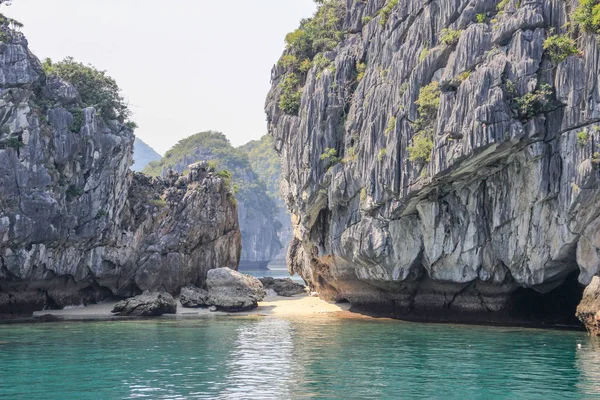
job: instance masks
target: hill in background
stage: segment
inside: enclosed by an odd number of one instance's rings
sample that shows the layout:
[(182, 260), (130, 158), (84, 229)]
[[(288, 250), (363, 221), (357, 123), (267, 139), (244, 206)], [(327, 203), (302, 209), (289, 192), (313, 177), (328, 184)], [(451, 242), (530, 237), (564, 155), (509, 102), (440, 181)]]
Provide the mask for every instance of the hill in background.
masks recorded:
[(138, 137), (136, 137), (134, 144), (134, 163), (132, 167), (132, 171), (140, 172), (151, 162), (160, 160), (163, 157), (151, 147)]
[(238, 214), (242, 236), (242, 252), (240, 269), (262, 269), (278, 255), (283, 247), (282, 242), (286, 244), (289, 239), (290, 226), (289, 217), (285, 212), (278, 190), (280, 173), (279, 161), (272, 147), (272, 139), (267, 136), (237, 148), (233, 147), (224, 134), (212, 130), (196, 134), (181, 140), (167, 152), (162, 159), (150, 163), (142, 172), (154, 176), (164, 176), (169, 169), (181, 173), (186, 172), (189, 165), (201, 161), (208, 161), (215, 164), (216, 170), (230, 174), (235, 195), (238, 202)]

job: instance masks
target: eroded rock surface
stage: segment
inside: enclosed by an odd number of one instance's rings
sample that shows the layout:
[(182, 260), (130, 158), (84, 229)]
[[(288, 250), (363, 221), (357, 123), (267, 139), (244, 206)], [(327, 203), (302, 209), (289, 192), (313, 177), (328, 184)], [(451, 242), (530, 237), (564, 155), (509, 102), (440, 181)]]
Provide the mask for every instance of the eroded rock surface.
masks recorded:
[(600, 336), (600, 278), (596, 276), (584, 291), (583, 298), (577, 309), (577, 316), (585, 325), (589, 333), (594, 336)]
[(151, 178), (142, 174), (135, 174), (132, 179), (126, 208), (122, 216), (122, 230), (120, 240), (112, 246), (95, 250), (104, 261), (123, 267), (115, 274), (107, 273), (95, 279), (101, 285), (112, 288), (118, 293), (120, 289), (127, 291), (127, 283), (142, 290), (161, 288), (173, 294), (187, 284), (204, 285), (208, 269), (226, 267), (236, 268), (239, 261), (241, 246), (241, 237), (238, 226), (236, 208), (228, 185), (205, 162), (188, 166), (190, 171), (187, 175), (171, 174), (164, 178)]
[(306, 292), (306, 288), (304, 285), (294, 282), (291, 278), (278, 279), (270, 277), (259, 278), (265, 289), (270, 289), (274, 291), (277, 295), (286, 297), (290, 297), (298, 294), (302, 294)]
[(180, 302), (183, 307), (192, 308), (202, 307), (208, 305), (207, 303), (209, 295), (207, 291), (192, 285), (190, 285), (181, 289), (180, 298)]
[(262, 283), (258, 279), (248, 275), (243, 274), (229, 268), (218, 268), (209, 270), (206, 283), (209, 295), (208, 300), (208, 304), (224, 311), (245, 311), (253, 309), (257, 307), (259, 302), (264, 298), (265, 294)]
[(148, 292), (144, 292), (143, 294), (118, 302), (114, 307), (112, 311), (114, 314), (122, 316), (143, 316), (147, 317), (154, 316), (160, 316), (164, 314), (175, 314), (177, 309), (177, 304), (173, 297), (168, 293)]
[[(323, 298), (349, 301), (354, 305), (391, 309), (394, 315), (410, 312), (425, 315), (430, 311), (486, 314), (482, 318), (506, 309), (515, 290), (528, 287), (544, 294), (560, 286), (569, 274), (578, 272), (581, 285), (588, 285), (600, 268), (598, 157), (600, 134), (599, 46), (597, 36), (580, 30), (576, 43), (579, 51), (555, 63), (542, 46), (552, 30), (558, 35), (570, 35), (564, 24), (572, 19), (573, 4), (557, 1), (515, 1), (501, 2), (484, 0), (462, 1), (402, 1), (384, 11), (386, 0), (336, 1), (340, 18), (336, 28), (345, 35), (333, 49), (312, 58), (320, 57), (305, 74), (298, 72), (301, 95), (297, 116), (282, 111), (281, 100), (293, 63), (287, 58), (272, 69), (272, 89), (265, 103), (268, 121), (283, 168), (282, 190), (294, 222), (294, 238), (287, 255), (290, 272), (300, 274)], [(416, 104), (424, 87), (438, 87), (432, 124), (428, 126)], [(431, 146), (422, 157), (410, 156), (423, 129), (431, 138)], [(459, 37), (443, 41), (444, 27)], [(284, 55), (301, 54), (292, 47)]]
[(167, 176), (170, 171), (182, 173), (188, 169), (188, 165), (199, 162), (211, 162), (223, 176), (228, 176), (236, 190), (238, 217), (242, 239), (242, 250), (239, 268), (250, 270), (266, 269), (267, 264), (274, 259), (282, 247), (278, 234), (283, 224), (277, 220), (279, 209), (273, 200), (266, 192), (265, 183), (261, 181), (249, 162), (248, 155), (241, 148), (234, 148), (223, 133), (212, 131), (208, 131), (195, 134), (180, 141), (168, 151), (162, 159), (156, 162), (150, 163), (144, 172), (154, 176)]
[(206, 165), (196, 165), (186, 176), (170, 175), (163, 179), (154, 179), (130, 172), (134, 136), (126, 123), (105, 118), (94, 107), (85, 107), (76, 89), (58, 78), (46, 76), (38, 59), (29, 51), (27, 42), (21, 33), (7, 30), (0, 47), (0, 313), (19, 313), (98, 301), (112, 296), (129, 297), (147, 290), (164, 290), (174, 293), (187, 284), (203, 285), (208, 269), (225, 266), (237, 268), (241, 246), (236, 207), (228, 184)]

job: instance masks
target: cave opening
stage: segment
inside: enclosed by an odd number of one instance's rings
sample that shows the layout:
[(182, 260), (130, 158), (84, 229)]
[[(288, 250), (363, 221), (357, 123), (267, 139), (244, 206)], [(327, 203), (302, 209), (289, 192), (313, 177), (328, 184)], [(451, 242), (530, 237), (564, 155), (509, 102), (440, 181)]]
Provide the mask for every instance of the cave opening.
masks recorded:
[(584, 329), (583, 324), (575, 317), (577, 307), (583, 296), (584, 287), (578, 283), (578, 279), (579, 271), (575, 271), (568, 275), (564, 282), (556, 288), (546, 293), (541, 293), (529, 288), (519, 288), (513, 294), (511, 303), (510, 314), (514, 317), (531, 324), (550, 324), (558, 327), (563, 326), (566, 328), (579, 328)]

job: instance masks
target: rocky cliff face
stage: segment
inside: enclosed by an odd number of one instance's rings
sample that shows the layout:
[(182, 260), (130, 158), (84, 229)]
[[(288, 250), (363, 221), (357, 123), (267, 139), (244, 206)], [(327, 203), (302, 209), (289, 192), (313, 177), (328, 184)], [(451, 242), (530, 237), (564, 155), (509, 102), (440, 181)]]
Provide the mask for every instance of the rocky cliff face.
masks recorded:
[(145, 290), (163, 289), (171, 293), (177, 292), (180, 288), (188, 284), (202, 285), (210, 269), (222, 267), (236, 268), (240, 258), (241, 238), (238, 226), (236, 207), (226, 182), (221, 178), (206, 164), (200, 163), (190, 166), (190, 172), (185, 175), (171, 174), (164, 178), (153, 178), (137, 173), (133, 176), (125, 209), (122, 213), (120, 239), (110, 246), (96, 249), (93, 256), (103, 260), (95, 279), (101, 286), (110, 288), (116, 295), (127, 296)]
[(174, 291), (186, 283), (200, 284), (209, 268), (238, 265), (240, 240), (235, 206), (224, 180), (201, 166), (185, 177), (170, 177), (165, 180), (151, 181), (130, 172), (134, 136), (125, 123), (103, 117), (98, 110), (83, 103), (76, 88), (56, 77), (47, 76), (36, 57), (29, 51), (26, 39), (3, 24), (0, 49), (0, 312), (24, 312), (45, 307), (59, 307), (99, 300), (108, 296), (128, 296), (146, 289), (163, 289)]
[(283, 247), (273, 260), (278, 263), (285, 262), (288, 245), (292, 238), (292, 229), (290, 216), (284, 203), (279, 190), (281, 179), (281, 167), (279, 159), (273, 147), (273, 138), (269, 135), (265, 135), (258, 140), (251, 141), (238, 148), (247, 154), (251, 166), (258, 176), (265, 184), (267, 189), (266, 193), (273, 201), (277, 208), (275, 219), (282, 225), (278, 232), (279, 240)]
[(278, 254), (282, 246), (278, 235), (282, 225), (276, 218), (278, 210), (273, 200), (267, 195), (265, 185), (250, 165), (247, 154), (231, 145), (229, 141), (222, 133), (209, 131), (196, 134), (184, 139), (167, 152), (161, 161), (152, 163), (145, 169), (146, 173), (157, 176), (166, 176), (170, 171), (185, 172), (190, 164), (201, 161), (211, 161), (225, 178), (231, 181), (236, 190), (235, 196), (237, 200), (238, 215), (242, 240), (242, 250), (240, 264), (240, 269), (263, 269)]
[[(599, 227), (598, 142), (600, 135), (599, 39), (572, 20), (577, 2), (545, 1), (416, 1), (325, 1), (316, 18), (288, 36), (288, 49), (272, 73), (273, 86), (266, 103), (270, 131), (282, 161), (284, 195), (295, 224), (294, 239), (288, 255), (291, 271), (300, 274), (323, 298), (348, 300), (354, 305), (390, 310), (393, 315), (478, 315), (478, 320), (513, 313), (516, 299), (530, 288), (541, 294), (554, 294), (575, 274), (581, 285), (588, 285), (599, 270)], [(569, 46), (547, 46), (552, 33), (568, 40)]]
[(581, 303), (577, 306), (577, 316), (585, 325), (590, 334), (596, 336), (600, 336), (600, 277), (595, 276), (590, 284), (585, 289)]

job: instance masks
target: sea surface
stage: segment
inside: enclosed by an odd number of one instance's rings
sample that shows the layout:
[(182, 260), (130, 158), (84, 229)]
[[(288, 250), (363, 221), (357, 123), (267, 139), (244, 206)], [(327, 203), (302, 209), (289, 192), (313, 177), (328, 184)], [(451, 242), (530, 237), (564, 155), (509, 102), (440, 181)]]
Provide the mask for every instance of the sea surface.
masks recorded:
[(291, 276), (288, 271), (287, 267), (285, 263), (275, 263), (275, 262), (268, 265), (268, 270), (243, 270), (239, 272), (260, 278), (264, 277), (283, 278), (290, 278), (295, 281), (299, 283), (303, 283), (303, 279), (297, 275)]
[(161, 319), (137, 321), (71, 322), (0, 325), (0, 399), (187, 399), (483, 399), (600, 399), (600, 343), (583, 332), (553, 331), (511, 328), (407, 323), (399, 321), (368, 319), (344, 319), (329, 315), (318, 315), (310, 318), (240, 317), (222, 317), (207, 319)]

